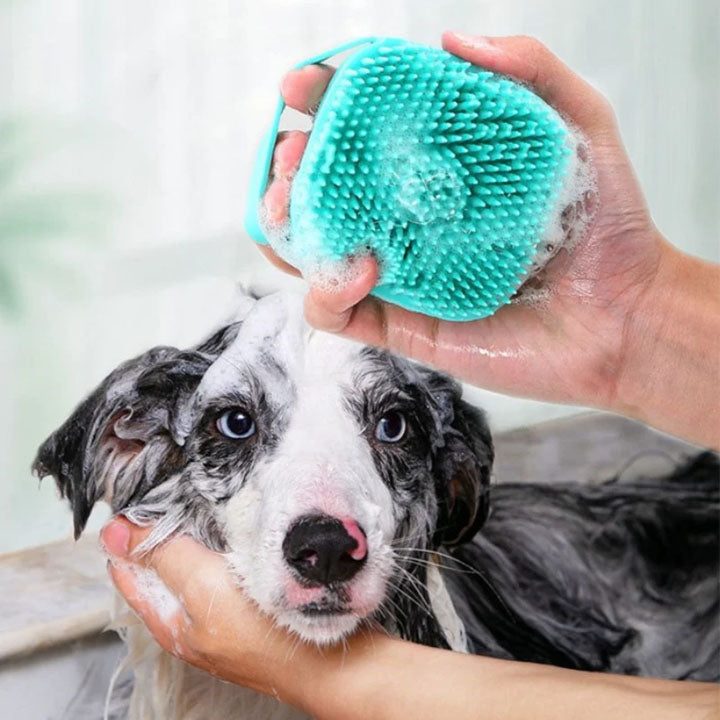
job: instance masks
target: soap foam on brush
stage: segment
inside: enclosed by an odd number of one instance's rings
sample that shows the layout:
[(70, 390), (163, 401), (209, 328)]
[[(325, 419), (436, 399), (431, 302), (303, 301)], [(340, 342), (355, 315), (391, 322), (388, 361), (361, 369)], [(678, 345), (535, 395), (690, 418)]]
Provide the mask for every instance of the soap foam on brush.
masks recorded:
[(590, 219), (584, 199), (594, 186), (591, 164), (577, 152), (584, 139), (553, 109), (520, 83), (472, 65), (441, 50), (397, 40), (380, 40), (354, 54), (338, 69), (319, 107), (302, 162), (290, 190), (290, 221), (280, 227), (263, 224), (274, 251), (314, 281), (330, 287), (344, 284), (353, 274), (348, 258), (371, 253), (379, 262), (380, 280), (372, 294), (415, 311), (450, 320), (471, 320), (489, 315), (511, 299), (523, 282), (545, 264), (562, 247), (577, 243)]
[(571, 251), (585, 235), (587, 229), (595, 214), (595, 203), (587, 201), (596, 195), (597, 189), (595, 173), (588, 151), (588, 144), (581, 132), (568, 123), (569, 135), (572, 147), (566, 179), (550, 215), (536, 252), (532, 267), (533, 271), (544, 266), (551, 257), (561, 248)]

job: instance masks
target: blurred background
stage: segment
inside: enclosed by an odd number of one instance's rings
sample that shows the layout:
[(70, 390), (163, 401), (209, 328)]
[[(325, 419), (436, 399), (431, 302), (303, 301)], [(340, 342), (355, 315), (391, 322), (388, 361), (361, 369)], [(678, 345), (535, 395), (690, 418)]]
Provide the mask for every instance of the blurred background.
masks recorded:
[[(244, 195), (257, 142), (272, 113), (281, 72), (295, 62), (358, 35), (393, 35), (437, 45), (441, 30), (451, 28), (474, 34), (534, 34), (610, 98), (657, 225), (674, 243), (692, 254), (719, 261), (719, 6), (716, 0), (261, 0), (0, 0), (0, 553), (68, 536), (71, 526), (68, 509), (58, 502), (50, 479), (40, 489), (28, 470), (38, 443), (68, 415), (74, 405), (119, 362), (155, 344), (188, 345), (207, 332), (226, 311), (236, 280), (276, 279), (242, 231)], [(487, 408), (495, 429), (513, 428), (578, 410), (477, 392), (472, 395)]]

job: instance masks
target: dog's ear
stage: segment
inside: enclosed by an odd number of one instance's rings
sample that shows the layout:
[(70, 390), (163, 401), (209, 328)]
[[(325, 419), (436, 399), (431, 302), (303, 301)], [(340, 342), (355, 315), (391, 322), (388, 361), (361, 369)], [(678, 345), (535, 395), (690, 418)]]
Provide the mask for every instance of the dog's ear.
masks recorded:
[(103, 498), (109, 502), (114, 512), (118, 512), (168, 477), (182, 461), (181, 415), (202, 377), (214, 358), (216, 350), (224, 346), (222, 334), (216, 334), (198, 348), (188, 351), (167, 347), (155, 348), (119, 366), (100, 385), (40, 447), (33, 465), (34, 472), (40, 477), (53, 476), (62, 497), (69, 499), (73, 512), (75, 538), (79, 537), (86, 524), (95, 502)]
[(444, 380), (445, 397), (442, 427), (443, 442), (437, 451), (435, 462), (436, 488), (439, 510), (434, 541), (436, 545), (454, 546), (471, 540), (484, 523), (488, 515), (490, 480), (494, 455), (492, 438), (483, 411), (462, 400), (460, 385), (436, 374), (436, 384)]

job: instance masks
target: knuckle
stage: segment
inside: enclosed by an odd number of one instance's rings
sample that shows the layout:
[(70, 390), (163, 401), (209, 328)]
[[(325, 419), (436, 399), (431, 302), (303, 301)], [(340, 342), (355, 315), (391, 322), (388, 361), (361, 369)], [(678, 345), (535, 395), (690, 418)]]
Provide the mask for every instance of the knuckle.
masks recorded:
[(597, 90), (596, 91), (596, 100), (595, 100), (598, 112), (602, 114), (611, 124), (615, 125), (616, 121), (616, 112), (612, 104), (605, 94)]
[(592, 87), (588, 102), (588, 107), (591, 111), (593, 118), (593, 127), (598, 131), (605, 133), (614, 133), (617, 127), (617, 118), (615, 110), (609, 99), (600, 91)]
[(533, 36), (521, 35), (513, 37), (511, 48), (513, 52), (521, 61), (523, 69), (520, 73), (521, 79), (533, 86), (544, 85), (548, 78), (552, 76), (555, 57), (543, 43)]
[(543, 59), (552, 55), (547, 46), (534, 36), (522, 35), (517, 37), (524, 50), (535, 59)]

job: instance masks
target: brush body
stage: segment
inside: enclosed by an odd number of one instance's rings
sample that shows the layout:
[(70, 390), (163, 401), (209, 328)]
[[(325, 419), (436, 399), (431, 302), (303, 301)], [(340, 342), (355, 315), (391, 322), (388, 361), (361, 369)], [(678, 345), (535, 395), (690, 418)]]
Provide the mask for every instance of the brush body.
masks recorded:
[(575, 160), (575, 137), (558, 113), (530, 90), (508, 78), (477, 67), (442, 50), (396, 39), (378, 39), (354, 51), (338, 68), (317, 111), (309, 141), (291, 188), (289, 227), (278, 233), (269, 233), (275, 252), (308, 274), (341, 268), (350, 256), (372, 254), (380, 261), (380, 281), (372, 294), (411, 310), (444, 319), (463, 321), (487, 316), (509, 301), (539, 258), (561, 240), (559, 227)]

